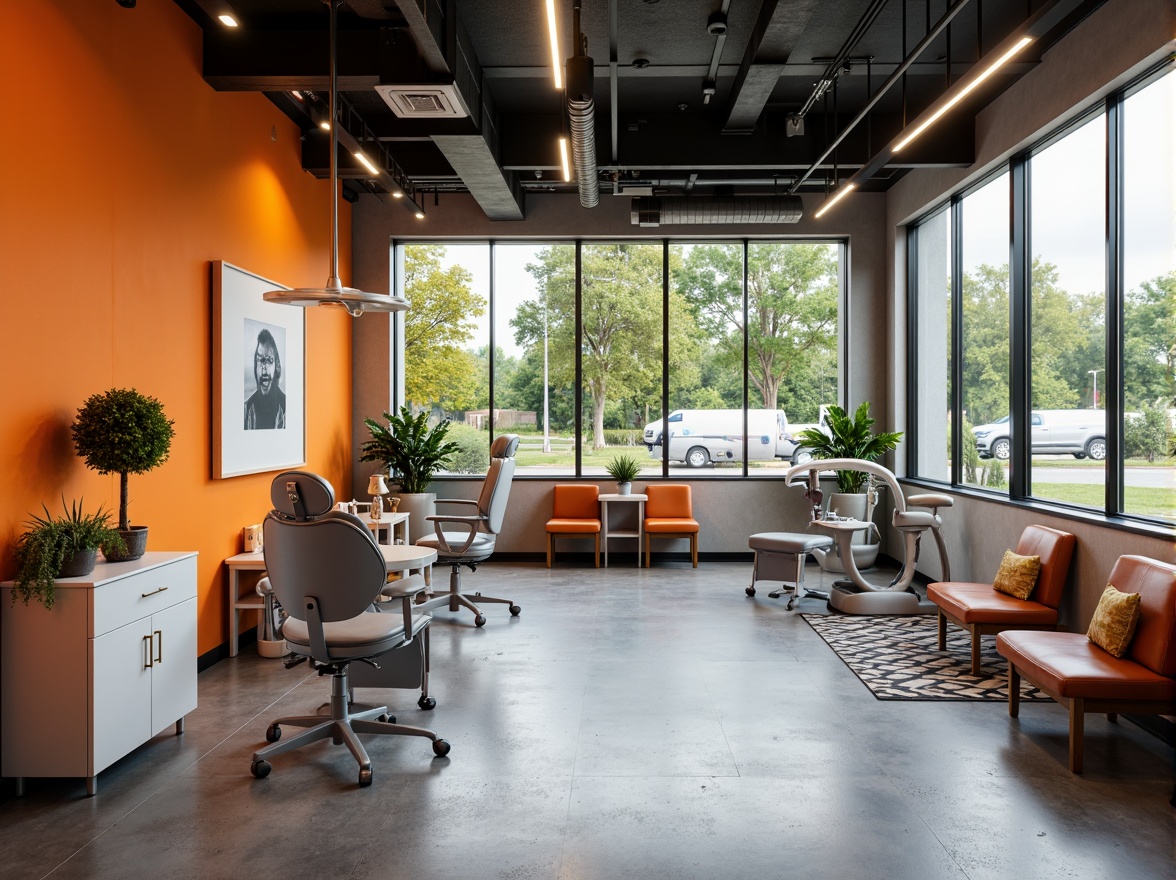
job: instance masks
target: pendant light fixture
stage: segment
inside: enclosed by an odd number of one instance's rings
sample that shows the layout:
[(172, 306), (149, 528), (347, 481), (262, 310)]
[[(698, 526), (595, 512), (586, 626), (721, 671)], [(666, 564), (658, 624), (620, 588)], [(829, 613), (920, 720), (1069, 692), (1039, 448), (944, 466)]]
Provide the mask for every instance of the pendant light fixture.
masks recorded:
[(408, 302), (401, 297), (362, 291), (357, 289), (343, 286), (339, 277), (338, 218), (338, 177), (337, 156), (338, 142), (336, 105), (337, 101), (337, 49), (336, 26), (337, 8), (343, 0), (324, 0), (330, 10), (329, 135), (330, 167), (329, 175), (331, 206), (331, 257), (330, 274), (324, 287), (269, 291), (263, 294), (264, 301), (302, 307), (323, 306), (344, 307), (354, 318), (366, 312), (398, 312), (408, 308)]

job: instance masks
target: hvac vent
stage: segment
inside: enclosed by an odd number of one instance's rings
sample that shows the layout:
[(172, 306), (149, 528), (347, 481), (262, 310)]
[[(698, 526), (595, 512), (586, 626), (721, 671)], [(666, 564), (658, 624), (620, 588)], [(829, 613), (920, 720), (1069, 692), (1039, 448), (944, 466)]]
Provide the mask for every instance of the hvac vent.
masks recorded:
[(455, 85), (451, 84), (433, 85), (407, 85), (378, 85), (375, 89), (398, 117), (415, 119), (430, 118), (463, 118), (469, 116), (469, 112)]

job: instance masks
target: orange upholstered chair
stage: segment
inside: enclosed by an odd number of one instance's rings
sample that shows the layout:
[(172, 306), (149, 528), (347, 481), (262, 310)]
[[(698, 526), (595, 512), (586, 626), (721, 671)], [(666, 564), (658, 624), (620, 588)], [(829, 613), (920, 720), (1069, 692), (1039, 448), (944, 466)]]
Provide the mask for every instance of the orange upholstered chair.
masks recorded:
[(554, 486), (553, 503), (553, 517), (546, 523), (547, 541), (547, 567), (551, 568), (553, 557), (553, 538), (558, 537), (593, 537), (595, 541), (595, 567), (600, 567), (600, 540), (601, 524), (597, 484), (558, 484)]
[(1041, 566), (1036, 584), (1028, 599), (1022, 600), (995, 590), (991, 583), (941, 582), (929, 584), (927, 597), (938, 606), (938, 649), (946, 650), (946, 624), (948, 620), (972, 633), (972, 675), (980, 676), (980, 641), (982, 635), (992, 635), (1008, 630), (1057, 630), (1058, 610), (1076, 542), (1075, 535), (1040, 525), (1029, 525), (1024, 530), (1014, 552), (1020, 556), (1040, 556)]
[(683, 484), (649, 484), (644, 491), (647, 496), (643, 528), (645, 534), (646, 568), (651, 567), (651, 542), (653, 538), (689, 539), (693, 567), (697, 568), (697, 542), (699, 523), (692, 517), (691, 486)]

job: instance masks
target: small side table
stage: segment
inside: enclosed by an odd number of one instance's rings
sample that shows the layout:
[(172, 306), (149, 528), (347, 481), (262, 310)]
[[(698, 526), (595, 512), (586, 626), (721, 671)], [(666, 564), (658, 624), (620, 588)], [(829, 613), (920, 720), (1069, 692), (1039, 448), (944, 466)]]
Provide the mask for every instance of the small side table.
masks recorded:
[(264, 600), (252, 588), (243, 596), (240, 591), (240, 572), (245, 571), (265, 571), (264, 555), (262, 551), (239, 553), (226, 559), (225, 564), (228, 571), (228, 590), (230, 633), (229, 644), (230, 657), (235, 657), (238, 652), (240, 621), (240, 612), (244, 610), (253, 610), (264, 613)]
[(381, 529), (385, 530), (387, 537), (386, 544), (392, 545), (398, 542), (405, 545), (410, 544), (409, 535), (409, 524), (410, 512), (384, 512), (379, 520), (373, 520), (368, 517), (361, 516), (375, 534), (378, 544)]
[(381, 544), (380, 550), (389, 572), (406, 572), (419, 570), (424, 577), (426, 584), (431, 584), (431, 566), (438, 558), (437, 553), (434, 549), (424, 546), (407, 544), (403, 545), (389, 545)]
[[(600, 494), (599, 499), (601, 504), (602, 522), (601, 540), (604, 552), (604, 567), (608, 568), (608, 547), (610, 538), (635, 538), (637, 542), (637, 565), (641, 568), (644, 509), (644, 505), (648, 496), (644, 494)], [(622, 504), (637, 503), (637, 518), (636, 529), (610, 529), (609, 522), (609, 504)]]

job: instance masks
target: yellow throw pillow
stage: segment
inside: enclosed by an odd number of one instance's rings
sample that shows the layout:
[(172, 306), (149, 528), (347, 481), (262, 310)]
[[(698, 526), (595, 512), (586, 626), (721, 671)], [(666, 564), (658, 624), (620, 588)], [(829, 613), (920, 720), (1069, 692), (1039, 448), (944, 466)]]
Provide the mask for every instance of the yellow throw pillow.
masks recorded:
[(1136, 629), (1140, 615), (1141, 597), (1139, 593), (1125, 593), (1108, 584), (1101, 597), (1087, 632), (1088, 639), (1116, 657), (1121, 658), (1126, 652)]
[(1039, 556), (1022, 556), (1006, 549), (993, 585), (995, 590), (1015, 597), (1022, 600), (1028, 599), (1036, 584), (1041, 565)]

